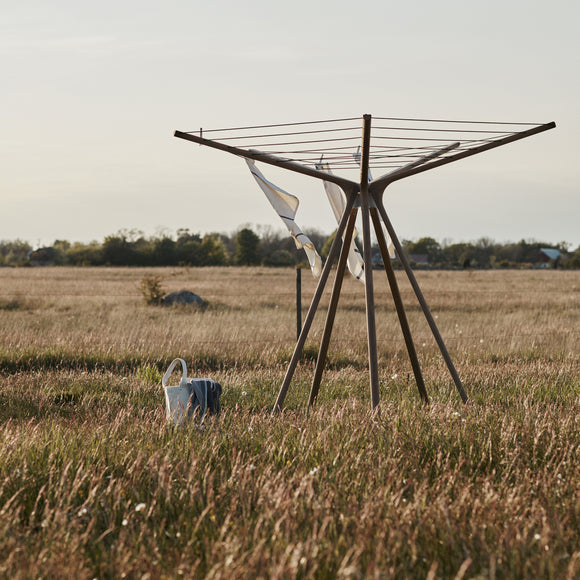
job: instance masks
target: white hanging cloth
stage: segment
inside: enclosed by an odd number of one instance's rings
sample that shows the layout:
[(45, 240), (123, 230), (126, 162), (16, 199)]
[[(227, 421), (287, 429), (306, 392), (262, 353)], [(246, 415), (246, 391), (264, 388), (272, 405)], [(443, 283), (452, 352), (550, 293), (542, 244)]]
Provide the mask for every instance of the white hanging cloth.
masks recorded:
[[(393, 260), (396, 256), (395, 249), (392, 241), (386, 229), (385, 225), (381, 220), (380, 222), (386, 242), (388, 250), (389, 256)], [(360, 145), (357, 149), (356, 153), (353, 153), (353, 156), (359, 165), (361, 165), (361, 160)], [(372, 178), (371, 172), (369, 167), (368, 174), (368, 181), (371, 182)]]
[(258, 170), (253, 160), (246, 158), (246, 162), (253, 176), (275, 210), (283, 221), (294, 240), (297, 248), (305, 251), (314, 277), (318, 279), (322, 270), (322, 261), (312, 242), (302, 231), (299, 226), (295, 223), (294, 219), (299, 206), (299, 199), (295, 196), (288, 193), (266, 179), (262, 173)]
[[(337, 223), (340, 223), (343, 214), (346, 207), (346, 200), (343, 192), (341, 188), (333, 182), (323, 181), (324, 187), (330, 204), (336, 219)], [(353, 232), (353, 237), (350, 244), (347, 261), (348, 269), (354, 277), (364, 283), (364, 261), (354, 241), (357, 235), (356, 228)], [(331, 174), (332, 172), (328, 163), (318, 163), (315, 167), (319, 170)]]

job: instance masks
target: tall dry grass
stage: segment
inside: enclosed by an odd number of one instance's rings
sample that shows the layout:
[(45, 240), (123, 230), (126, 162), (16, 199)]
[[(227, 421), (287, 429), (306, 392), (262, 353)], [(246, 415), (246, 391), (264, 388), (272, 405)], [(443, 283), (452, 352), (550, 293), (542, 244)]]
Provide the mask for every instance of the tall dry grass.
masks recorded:
[[(140, 298), (139, 281), (152, 270), (128, 269), (5, 269), (0, 278), (0, 311), (5, 322), (0, 331), (0, 348), (12, 352), (57, 352), (119, 358), (162, 358), (177, 352), (228, 354), (239, 361), (254, 360), (256, 354), (269, 364), (275, 361), (279, 353), (292, 348), (295, 337), (295, 298), (293, 270), (282, 270), (221, 268), (161, 270), (167, 291), (190, 287), (212, 305), (206, 312), (171, 311), (147, 307)], [(449, 348), (460, 358), (485, 355), (517, 358), (523, 351), (564, 358), (578, 353), (580, 276), (577, 272), (517, 271), (482, 271), (478, 272), (419, 272), (418, 277)], [(347, 277), (335, 326), (332, 352), (343, 352), (365, 363), (366, 338), (363, 285)], [(378, 339), (380, 352), (385, 358), (405, 351), (385, 276), (375, 274)], [(419, 351), (431, 357), (436, 351), (436, 347), (409, 285), (401, 274), (400, 285)], [(323, 327), (325, 300), (311, 332), (312, 342), (317, 343)], [(304, 303), (313, 293), (315, 281), (303, 275)]]
[[(285, 413), (271, 419), (270, 412), (295, 340), (294, 272), (290, 270), (241, 269), (48, 269), (0, 270), (0, 575), (9, 578), (54, 577), (243, 578), (577, 578), (580, 574), (580, 425), (579, 320), (580, 272), (421, 272), (417, 275), (471, 399), (463, 406), (403, 276), (399, 280), (432, 403), (421, 405), (383, 275), (375, 273), (379, 340), (381, 416), (370, 414), (362, 284), (347, 279), (317, 408), (307, 416), (304, 409), (325, 312), (320, 313), (289, 393)], [(191, 425), (179, 430), (166, 426), (160, 378), (171, 358), (184, 356), (195, 374), (210, 375), (224, 384), (222, 417), (200, 430)], [(146, 274), (162, 274), (167, 290), (191, 289), (211, 302), (205, 311), (148, 307), (142, 302), (138, 282)], [(303, 275), (305, 302), (315, 283)]]

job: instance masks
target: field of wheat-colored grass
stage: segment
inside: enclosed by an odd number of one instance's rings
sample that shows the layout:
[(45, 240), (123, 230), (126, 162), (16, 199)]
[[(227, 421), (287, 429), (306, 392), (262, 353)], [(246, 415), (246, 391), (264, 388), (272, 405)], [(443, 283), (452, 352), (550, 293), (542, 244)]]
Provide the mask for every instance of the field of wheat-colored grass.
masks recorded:
[[(239, 268), (4, 268), (0, 274), (0, 577), (19, 578), (526, 578), (578, 578), (580, 572), (580, 271), (420, 271), (416, 275), (470, 398), (463, 406), (404, 273), (396, 272), (431, 402), (427, 407), (420, 401), (384, 272), (374, 272), (379, 362), (380, 414), (370, 413), (363, 284), (346, 277), (317, 406), (307, 415), (306, 406), (330, 291), (325, 294), (281, 414), (269, 416), (296, 340), (295, 273), (293, 269)], [(192, 376), (210, 376), (223, 384), (222, 415), (199, 430), (192, 423), (178, 429), (166, 425), (161, 375), (176, 356), (186, 359)], [(207, 309), (148, 307), (139, 292), (140, 282), (145, 275), (161, 275), (167, 291), (190, 289), (208, 301)], [(305, 271), (302, 278), (304, 314), (317, 283)]]

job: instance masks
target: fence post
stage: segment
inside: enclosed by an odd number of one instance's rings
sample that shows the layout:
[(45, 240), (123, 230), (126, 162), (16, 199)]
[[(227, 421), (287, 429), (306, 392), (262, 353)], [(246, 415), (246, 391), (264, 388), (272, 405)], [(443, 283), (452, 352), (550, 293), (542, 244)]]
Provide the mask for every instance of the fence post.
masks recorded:
[(297, 332), (297, 341), (300, 336), (302, 329), (302, 317), (301, 294), (301, 268), (296, 266), (296, 310)]

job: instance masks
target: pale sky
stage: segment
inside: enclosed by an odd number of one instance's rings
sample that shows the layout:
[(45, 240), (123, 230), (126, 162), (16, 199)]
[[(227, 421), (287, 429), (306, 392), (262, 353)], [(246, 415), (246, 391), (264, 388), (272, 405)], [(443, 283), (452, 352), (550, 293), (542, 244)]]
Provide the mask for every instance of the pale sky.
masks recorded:
[[(243, 224), (268, 225), (281, 230), (282, 225), (240, 158), (174, 138), (173, 131), (318, 120), (360, 116), (441, 118), (542, 123), (556, 121), (556, 129), (396, 183), (386, 193), (385, 204), (400, 238), (415, 239), (424, 236), (465, 242), (487, 236), (501, 242), (525, 238), (580, 245), (580, 165), (578, 158), (580, 130), (580, 4), (578, 0), (399, 1), (381, 0), (209, 1), (61, 0), (1, 1), (0, 60), (1, 79), (0, 140), (0, 239), (24, 239), (35, 245), (47, 244), (58, 238), (73, 241), (100, 240), (122, 228), (143, 230), (147, 235), (187, 227), (194, 232), (232, 232)], [(264, 166), (265, 175), (302, 200), (297, 219), (301, 227), (330, 232), (336, 227), (320, 181)]]

